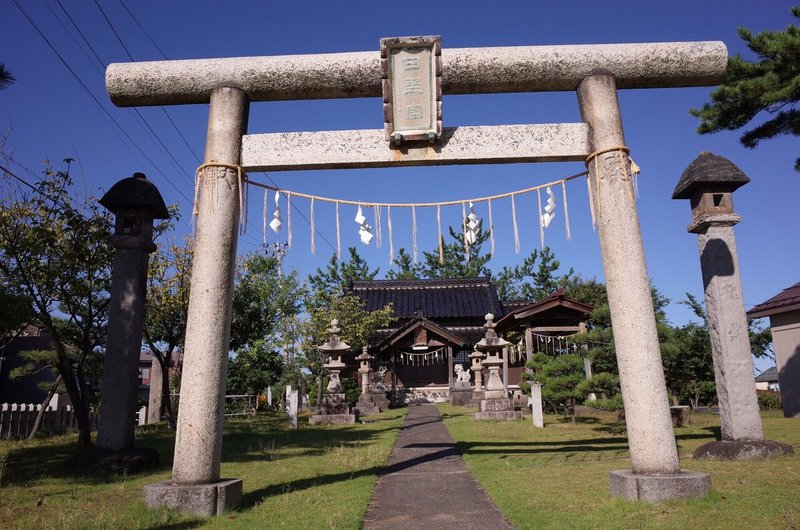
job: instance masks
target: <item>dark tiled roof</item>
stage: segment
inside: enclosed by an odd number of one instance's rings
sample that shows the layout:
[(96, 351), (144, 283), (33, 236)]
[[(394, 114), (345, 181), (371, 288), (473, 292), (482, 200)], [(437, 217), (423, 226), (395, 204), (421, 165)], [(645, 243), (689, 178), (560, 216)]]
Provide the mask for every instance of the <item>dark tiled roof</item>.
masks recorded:
[(774, 366), (759, 374), (755, 379), (756, 382), (778, 382), (778, 375), (777, 368)]
[(426, 317), (435, 321), (439, 319), (452, 318), (483, 319), (486, 313), (492, 312), (498, 319), (504, 312), (495, 288), (487, 277), (478, 278), (444, 279), (394, 280), (374, 280), (354, 281), (348, 290), (365, 301), (365, 310), (378, 310), (391, 303), (395, 316), (400, 319), (411, 318), (419, 311)]
[(497, 331), (502, 332), (510, 330), (526, 322), (533, 323), (540, 321), (549, 325), (576, 325), (587, 317), (595, 307), (567, 298), (563, 289), (559, 289), (540, 301), (516, 307), (497, 322)]
[(672, 199), (689, 199), (696, 188), (703, 186), (723, 186), (731, 192), (751, 181), (737, 166), (725, 158), (708, 152), (702, 152), (687, 168), (683, 173), (672, 195)]
[(755, 306), (746, 313), (749, 318), (759, 318), (796, 310), (800, 308), (800, 281), (792, 286), (785, 289), (781, 292), (764, 302)]

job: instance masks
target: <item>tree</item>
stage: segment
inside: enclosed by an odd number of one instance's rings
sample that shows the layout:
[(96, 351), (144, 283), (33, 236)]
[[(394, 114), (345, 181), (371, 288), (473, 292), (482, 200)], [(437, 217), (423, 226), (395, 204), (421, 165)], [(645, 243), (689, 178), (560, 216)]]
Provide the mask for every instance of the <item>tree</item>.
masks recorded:
[[(74, 408), (80, 445), (91, 445), (90, 428), (90, 404), (94, 374), (91, 369), (97, 365), (104, 345), (109, 298), (113, 249), (110, 243), (112, 225), (110, 214), (100, 211), (97, 201), (88, 197), (80, 200), (71, 194), (70, 159), (66, 159), (66, 170), (55, 171), (49, 167), (33, 193), (18, 191), (5, 198), (0, 215), (0, 273), (6, 283), (29, 298), (35, 323), (50, 331), (56, 356), (55, 363)], [(63, 315), (63, 320), (56, 318), (55, 314)]]
[(53, 396), (59, 389), (63, 392), (62, 378), (56, 368), (55, 361), (57, 358), (56, 352), (51, 350), (36, 350), (32, 351), (25, 351), (19, 352), (19, 357), (25, 362), (15, 368), (9, 373), (9, 377), (15, 379), (38, 374), (42, 372), (49, 372), (51, 380), (44, 381), (39, 383), (39, 388), (45, 391), (45, 396), (40, 405), (35, 421), (27, 437), (27, 441), (35, 439), (42, 422), (46, 409)]
[(279, 352), (275, 349), (264, 339), (258, 339), (236, 351), (236, 355), (230, 360), (228, 368), (227, 392), (233, 394), (246, 394), (250, 395), (259, 393), (280, 380), (284, 366), (284, 361)]
[(341, 260), (334, 253), (325, 269), (318, 268), (315, 274), (308, 277), (310, 287), (315, 293), (330, 296), (343, 293), (349, 280), (372, 280), (378, 275), (379, 269), (370, 270), (368, 264), (359, 254), (355, 247), (348, 247), (349, 259)]
[(490, 253), (482, 253), (482, 245), (491, 237), (488, 232), (483, 231), (481, 222), (477, 235), (476, 242), (472, 244), (466, 249), (464, 243), (464, 235), (462, 231), (457, 232), (451, 225), (448, 230), (452, 242), (446, 243), (442, 240), (443, 258), (441, 262), (438, 249), (423, 252), (424, 261), (423, 266), (423, 276), (429, 278), (459, 278), (485, 276), (489, 274), (487, 264), (491, 258)]
[(33, 318), (30, 299), (25, 295), (15, 291), (13, 287), (9, 285), (4, 277), (0, 277), (0, 306), (3, 310), (0, 314), (0, 357), (2, 357), (5, 348)]
[(398, 256), (393, 260), (393, 264), (397, 266), (398, 270), (397, 271), (391, 270), (387, 271), (387, 279), (404, 280), (419, 279), (423, 277), (424, 273), (424, 268), (422, 264), (418, 263), (414, 263), (413, 258), (403, 247), (398, 251)]
[(568, 272), (560, 277), (556, 274), (561, 265), (549, 247), (544, 247), (541, 252), (535, 249), (523, 260), (522, 264), (513, 267), (505, 266), (495, 278), (494, 283), (497, 287), (500, 300), (525, 299), (523, 300), (540, 300), (551, 294), (559, 288), (567, 285), (574, 274), (574, 270), (570, 268)]
[(0, 90), (7, 88), (17, 80), (10, 72), (6, 67), (4, 63), (0, 63)]
[(170, 377), (170, 368), (176, 368), (174, 354), (183, 347), (186, 329), (191, 271), (193, 259), (193, 241), (187, 238), (182, 246), (174, 244), (167, 247), (163, 246), (150, 257), (143, 334), (143, 339), (161, 368), (162, 392), (160, 416), (164, 417), (170, 430), (176, 427), (176, 416), (172, 407)]
[(575, 406), (586, 398), (589, 392), (590, 382), (585, 379), (582, 356), (575, 354), (565, 354), (552, 356), (540, 353), (533, 355), (527, 366), (533, 371), (522, 376), (528, 380), (534, 380), (542, 385), (542, 398), (546, 407), (559, 410), (570, 416), (572, 423), (576, 420)]
[[(763, 140), (786, 134), (800, 136), (800, 110), (795, 106), (800, 100), (800, 28), (790, 24), (785, 31), (764, 31), (756, 35), (742, 27), (738, 28), (739, 35), (759, 58), (759, 62), (751, 63), (737, 55), (729, 59), (725, 77), (721, 85), (711, 93), (711, 103), (707, 103), (700, 109), (691, 109), (689, 113), (702, 119), (697, 131), (701, 134), (712, 133), (724, 130), (736, 130), (742, 128), (764, 111), (773, 117), (763, 123), (745, 131), (740, 140), (745, 147), (754, 148)], [(793, 17), (800, 18), (800, 7), (791, 7)], [(795, 169), (800, 172), (800, 157), (795, 161)]]

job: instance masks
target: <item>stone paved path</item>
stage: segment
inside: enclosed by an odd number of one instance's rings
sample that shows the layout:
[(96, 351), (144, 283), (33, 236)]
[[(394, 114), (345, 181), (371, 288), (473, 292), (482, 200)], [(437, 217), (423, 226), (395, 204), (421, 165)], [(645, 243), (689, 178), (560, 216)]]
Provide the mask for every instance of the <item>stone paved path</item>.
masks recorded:
[(461, 456), (444, 424), (436, 406), (431, 403), (410, 406), (396, 443), (393, 449), (386, 472), (379, 479), (364, 522), (364, 530), (390, 529), (411, 529), (418, 530), (441, 529), (513, 529), (466, 467)]

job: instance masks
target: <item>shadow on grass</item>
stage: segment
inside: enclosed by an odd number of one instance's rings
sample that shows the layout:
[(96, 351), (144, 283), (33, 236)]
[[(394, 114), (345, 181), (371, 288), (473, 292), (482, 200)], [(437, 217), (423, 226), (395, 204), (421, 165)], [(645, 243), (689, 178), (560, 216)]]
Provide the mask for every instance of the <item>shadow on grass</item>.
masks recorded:
[(192, 520), (190, 521), (178, 522), (170, 524), (159, 524), (143, 527), (150, 530), (180, 530), (198, 528), (206, 524), (208, 522), (204, 520)]

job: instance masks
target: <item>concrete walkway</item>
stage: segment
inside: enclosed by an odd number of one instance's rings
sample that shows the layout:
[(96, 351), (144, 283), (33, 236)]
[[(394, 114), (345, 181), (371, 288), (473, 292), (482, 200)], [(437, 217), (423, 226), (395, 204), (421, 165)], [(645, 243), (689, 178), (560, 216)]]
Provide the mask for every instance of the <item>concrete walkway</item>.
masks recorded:
[(444, 424), (436, 406), (431, 403), (410, 406), (392, 453), (385, 474), (379, 478), (373, 497), (364, 521), (364, 528), (368, 530), (387, 529), (513, 529), (480, 485), (466, 468), (462, 457)]

